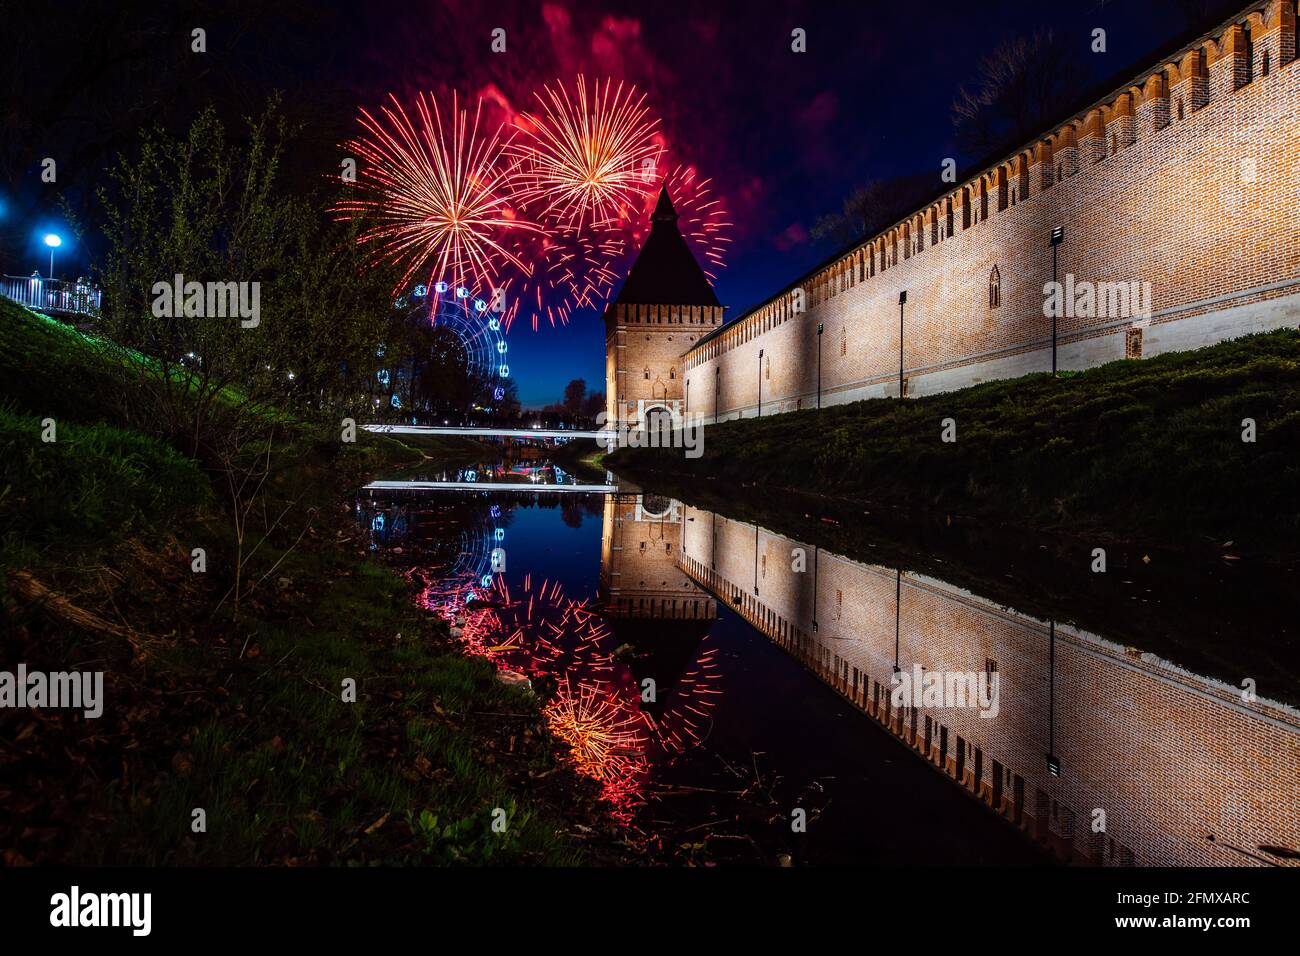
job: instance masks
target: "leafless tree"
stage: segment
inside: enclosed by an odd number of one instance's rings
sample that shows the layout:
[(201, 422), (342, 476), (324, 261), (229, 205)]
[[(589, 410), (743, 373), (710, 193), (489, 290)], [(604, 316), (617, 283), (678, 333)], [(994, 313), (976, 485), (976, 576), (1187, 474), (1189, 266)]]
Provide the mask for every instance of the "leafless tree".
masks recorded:
[(934, 175), (896, 177), (873, 180), (852, 190), (844, 200), (839, 211), (821, 216), (812, 227), (811, 235), (814, 240), (825, 241), (838, 248), (852, 244), (892, 223), (926, 199), (926, 192), (934, 188), (936, 181)]
[(976, 78), (971, 86), (961, 86), (950, 110), (957, 147), (971, 159), (987, 158), (1014, 148), (1060, 118), (1086, 83), (1080, 45), (1074, 41), (1066, 42), (1052, 30), (1042, 30), (1027, 38), (1015, 38), (1002, 43), (979, 61)]

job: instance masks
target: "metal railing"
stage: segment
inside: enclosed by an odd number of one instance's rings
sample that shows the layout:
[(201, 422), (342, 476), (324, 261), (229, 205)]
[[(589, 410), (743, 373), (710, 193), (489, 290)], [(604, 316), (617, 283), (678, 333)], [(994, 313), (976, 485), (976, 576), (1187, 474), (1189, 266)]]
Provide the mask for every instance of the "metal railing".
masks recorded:
[(29, 277), (7, 276), (0, 277), (0, 294), (27, 308), (40, 312), (74, 315), (98, 316), (101, 307), (102, 291), (81, 278), (75, 281), (47, 279), (34, 274)]

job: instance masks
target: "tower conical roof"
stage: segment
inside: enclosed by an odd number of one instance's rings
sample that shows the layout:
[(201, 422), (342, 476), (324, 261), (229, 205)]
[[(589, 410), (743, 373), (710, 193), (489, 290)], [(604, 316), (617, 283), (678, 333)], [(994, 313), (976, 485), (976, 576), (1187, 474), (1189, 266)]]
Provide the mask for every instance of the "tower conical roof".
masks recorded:
[(693, 255), (678, 227), (678, 216), (664, 184), (651, 219), (651, 230), (617, 298), (616, 303), (720, 306), (706, 276)]

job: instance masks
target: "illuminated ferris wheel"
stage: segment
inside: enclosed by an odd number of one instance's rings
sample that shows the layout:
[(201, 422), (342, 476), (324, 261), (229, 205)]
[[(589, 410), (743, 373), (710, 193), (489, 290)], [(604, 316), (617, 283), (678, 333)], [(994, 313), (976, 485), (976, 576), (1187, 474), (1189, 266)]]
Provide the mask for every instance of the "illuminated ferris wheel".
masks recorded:
[(499, 314), (491, 310), (488, 302), (475, 296), (464, 286), (452, 288), (447, 282), (439, 281), (430, 286), (416, 285), (411, 292), (396, 300), (396, 308), (406, 310), (411, 317), (426, 321), (435, 328), (447, 329), (457, 337), (464, 349), (469, 373), (491, 388), (494, 402), (504, 399), (506, 383), (510, 376), (508, 349)]

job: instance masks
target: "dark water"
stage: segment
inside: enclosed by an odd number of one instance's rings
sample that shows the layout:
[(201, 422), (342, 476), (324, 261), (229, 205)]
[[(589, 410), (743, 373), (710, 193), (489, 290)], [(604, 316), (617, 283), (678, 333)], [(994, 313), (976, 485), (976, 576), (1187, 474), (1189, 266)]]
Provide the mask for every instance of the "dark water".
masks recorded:
[[(600, 782), (611, 811), (635, 839), (673, 861), (771, 864), (1047, 864), (1053, 859), (1110, 864), (1294, 865), (1300, 845), (1300, 721), (1294, 711), (1260, 697), (1246, 701), (1240, 689), (1087, 633), (1024, 617), (935, 579), (853, 561), (756, 526), (633, 489), (605, 494), (557, 490), (578, 480), (549, 462), (491, 463), (416, 479), (481, 484), (481, 490), (364, 490), (356, 507), (378, 550), (410, 576), (423, 607), (446, 618), (464, 646), (547, 698), (547, 719), (581, 772)], [(1000, 691), (995, 710), (945, 698), (887, 705), (896, 670), (909, 674), (996, 673)], [(504, 490), (527, 481), (540, 490)]]

